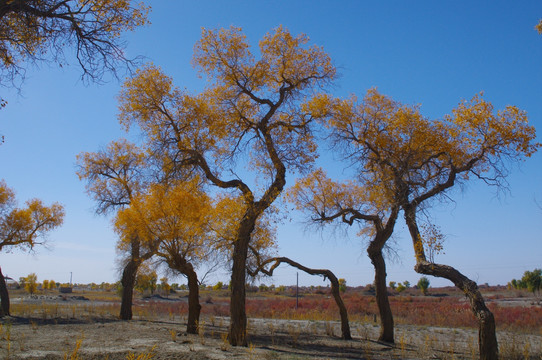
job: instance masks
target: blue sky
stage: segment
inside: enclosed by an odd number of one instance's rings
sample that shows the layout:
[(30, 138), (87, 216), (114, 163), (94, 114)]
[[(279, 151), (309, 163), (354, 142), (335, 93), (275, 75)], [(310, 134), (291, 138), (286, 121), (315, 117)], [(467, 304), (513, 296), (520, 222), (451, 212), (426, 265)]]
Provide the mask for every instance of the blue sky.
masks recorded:
[[(451, 2), (419, 1), (415, 2), (395, 1), (152, 1), (151, 24), (127, 35), (129, 56), (143, 55), (173, 77), (177, 86), (197, 93), (207, 84), (190, 65), (193, 48), (203, 28), (241, 26), (253, 47), (265, 33), (281, 24), (295, 34), (302, 32), (310, 37), (311, 43), (323, 46), (333, 59), (341, 75), (332, 91), (335, 96), (363, 95), (371, 86), (403, 103), (420, 104), (424, 115), (440, 118), (460, 102), (482, 91), (497, 109), (512, 104), (526, 110), (533, 125), (542, 132), (542, 37), (533, 28), (542, 14), (541, 1), (457, 1)], [(20, 252), (0, 254), (0, 264), (4, 273), (15, 278), (36, 272), (40, 280), (68, 281), (71, 271), (76, 282), (112, 282), (118, 279), (115, 248), (116, 235), (112, 232), (109, 219), (93, 215), (94, 204), (75, 174), (75, 156), (82, 151), (96, 151), (115, 139), (125, 136), (118, 123), (116, 97), (122, 85), (118, 81), (86, 85), (80, 79), (80, 72), (76, 65), (62, 68), (43, 64), (30, 68), (21, 91), (2, 87), (0, 95), (10, 103), (0, 113), (0, 133), (6, 137), (0, 149), (0, 175), (16, 192), (20, 203), (36, 196), (48, 203), (58, 201), (66, 207), (65, 224), (48, 237), (49, 249), (39, 248), (31, 256)], [(518, 167), (514, 165), (509, 180), (509, 192), (497, 194), (495, 190), (475, 181), (451, 193), (454, 202), (435, 206), (429, 213), (447, 236), (445, 252), (436, 261), (452, 265), (479, 283), (503, 284), (527, 271), (542, 266), (542, 154), (537, 154)], [(279, 231), (279, 252), (310, 267), (329, 268), (352, 285), (363, 285), (373, 282), (373, 271), (364, 249), (364, 240), (350, 234), (305, 230), (300, 214), (292, 214), (293, 221), (285, 223)], [(400, 219), (394, 240), (399, 259), (388, 264), (388, 280), (417, 282), (420, 276), (413, 271), (414, 261), (410, 240)], [(268, 283), (295, 284), (295, 270), (284, 265)], [(321, 280), (300, 272), (300, 285), (323, 284)], [(324, 157), (322, 165), (340, 175), (343, 166)], [(208, 282), (227, 281), (226, 273), (216, 273)], [(450, 285), (448, 281), (430, 278), (432, 285)], [(134, 141), (138, 134), (129, 134)]]

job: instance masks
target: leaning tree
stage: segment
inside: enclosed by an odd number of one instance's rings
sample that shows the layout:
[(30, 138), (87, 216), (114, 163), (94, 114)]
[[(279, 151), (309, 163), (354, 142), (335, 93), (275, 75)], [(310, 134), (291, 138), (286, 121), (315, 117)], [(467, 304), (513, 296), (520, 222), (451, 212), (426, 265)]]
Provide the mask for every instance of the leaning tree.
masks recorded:
[[(203, 192), (196, 178), (189, 181), (169, 183), (165, 182), (152, 184), (146, 193), (136, 196), (128, 207), (118, 212), (115, 222), (115, 229), (122, 234), (136, 233), (141, 242), (141, 246), (149, 254), (153, 254), (171, 270), (186, 277), (188, 282), (188, 312), (187, 333), (197, 333), (201, 307), (199, 300), (199, 282), (196, 270), (200, 264), (209, 259), (214, 250), (215, 245), (211, 240), (210, 221), (213, 212), (210, 198)], [(130, 240), (119, 243), (121, 247), (131, 246)], [(126, 236), (121, 236), (122, 239), (130, 239)]]
[(471, 308), (479, 323), (479, 343), (481, 359), (498, 359), (498, 348), (493, 314), (486, 306), (477, 285), (453, 267), (428, 261), (416, 217), (426, 204), (435, 199), (447, 199), (448, 192), (457, 184), (465, 184), (470, 178), (478, 178), (491, 185), (506, 186), (507, 165), (508, 161), (519, 161), (533, 154), (540, 145), (534, 142), (536, 129), (528, 124), (526, 113), (513, 106), (495, 112), (492, 105), (479, 95), (470, 100), (461, 103), (448, 115), (439, 120), (431, 120), (421, 115), (418, 107), (401, 104), (371, 89), (360, 103), (354, 98), (343, 100), (334, 100), (333, 110), (329, 113), (333, 140), (359, 168), (361, 173), (376, 174), (384, 179), (392, 181), (395, 194), (395, 204), (401, 207), (411, 236), (416, 257), (415, 270), (422, 274), (446, 278), (462, 290), (469, 299)]
[[(148, 158), (138, 147), (124, 140), (110, 143), (106, 148), (95, 153), (89, 152), (78, 154), (78, 175), (81, 180), (85, 180), (87, 193), (96, 201), (96, 213), (104, 215), (117, 212), (130, 206), (135, 197), (144, 192), (150, 179), (150, 172), (152, 168), (149, 163)], [(122, 294), (120, 314), (120, 318), (124, 320), (130, 320), (132, 316), (133, 291), (135, 284), (138, 269), (142, 262), (152, 257), (155, 253), (142, 246), (142, 240), (136, 230), (130, 229), (132, 231), (119, 231), (120, 237), (119, 242), (120, 248), (126, 256), (124, 260), (121, 282), (122, 288)]]
[(335, 78), (335, 69), (329, 57), (320, 46), (307, 46), (308, 39), (305, 35), (293, 36), (281, 26), (264, 36), (259, 45), (260, 59), (255, 58), (240, 28), (232, 28), (215, 31), (203, 29), (202, 39), (196, 43), (193, 63), (209, 78), (209, 85), (201, 94), (191, 95), (173, 86), (173, 81), (155, 66), (149, 65), (139, 70), (134, 77), (126, 82), (120, 95), (121, 122), (127, 126), (138, 125), (145, 135), (152, 152), (163, 156), (165, 168), (173, 170), (190, 166), (201, 173), (210, 184), (229, 192), (233, 191), (240, 195), (244, 204), (244, 213), (239, 222), (232, 247), (231, 303), (230, 308), (231, 319), (229, 341), (233, 345), (246, 346), (247, 320), (245, 306), (246, 263), (252, 234), (258, 220), (281, 194), (285, 186), (287, 171), (304, 171), (310, 166), (316, 154), (316, 144), (313, 139), (312, 128), (314, 117), (309, 115), (304, 102), (313, 96), (314, 92)]
[[(40, 199), (34, 199), (26, 201), (26, 207), (20, 208), (16, 207), (16, 201), (14, 191), (8, 187), (3, 180), (0, 183), (0, 251), (9, 252), (18, 249), (32, 251), (36, 245), (42, 245), (48, 232), (60, 226), (63, 222), (64, 214), (64, 210), (62, 205), (55, 203), (50, 206), (45, 206)], [(10, 315), (10, 306), (9, 295), (4, 277), (0, 268), (0, 297), (1, 301), (0, 310), (0, 316)]]
[(339, 183), (328, 178), (324, 170), (318, 169), (304, 178), (298, 180), (295, 185), (289, 192), (289, 199), (295, 203), (297, 208), (310, 214), (312, 223), (327, 224), (338, 221), (349, 226), (356, 224), (361, 226), (360, 235), (370, 237), (367, 249), (367, 253), (375, 269), (375, 279), (376, 301), (378, 306), (381, 324), (379, 341), (394, 343), (394, 323), (388, 297), (386, 281), (386, 267), (383, 250), (392, 234), (401, 208), (389, 200), (393, 198), (393, 186), (374, 176), (359, 177), (361, 184), (354, 181)]

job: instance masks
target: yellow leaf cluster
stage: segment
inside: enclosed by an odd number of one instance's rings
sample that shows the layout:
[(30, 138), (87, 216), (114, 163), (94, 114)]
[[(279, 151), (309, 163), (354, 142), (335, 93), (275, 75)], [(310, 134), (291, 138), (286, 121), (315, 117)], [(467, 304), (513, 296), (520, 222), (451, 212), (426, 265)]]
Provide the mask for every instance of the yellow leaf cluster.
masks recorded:
[(60, 226), (63, 222), (64, 214), (64, 210), (62, 205), (55, 203), (50, 206), (45, 206), (40, 199), (31, 199), (26, 202), (26, 207), (17, 209), (14, 191), (8, 187), (4, 181), (0, 181), (0, 251), (12, 251), (16, 248), (23, 248), (32, 249), (36, 244), (41, 244), (40, 239), (44, 239), (48, 232)]
[(210, 240), (209, 233), (209, 224), (211, 213), (210, 199), (199, 189), (197, 180), (171, 184), (153, 184), (146, 193), (135, 196), (129, 207), (121, 210), (117, 213), (115, 220), (115, 228), (121, 237), (120, 249), (129, 247), (134, 234), (139, 239), (144, 247), (157, 249), (159, 255), (166, 258), (180, 256), (184, 259), (191, 259), (200, 260), (208, 253)]
[[(51, 59), (60, 63), (64, 61), (62, 54), (64, 45), (73, 45), (77, 47), (77, 54), (85, 73), (98, 77), (104, 69), (100, 66), (107, 68), (121, 57), (121, 44), (118, 39), (123, 31), (133, 31), (136, 27), (144, 25), (148, 22), (147, 18), (150, 8), (141, 3), (137, 4), (129, 0), (78, 0), (58, 1), (38, 0), (30, 2), (21, 2), (9, 1), (2, 4), (2, 16), (0, 20), (0, 32), (3, 36), (0, 40), (0, 60), (5, 70), (14, 78), (19, 73), (23, 62), (28, 61), (35, 61), (47, 58), (46, 53), (51, 52)], [(98, 65), (100, 57), (104, 57), (104, 62)]]
[(377, 183), (361, 185), (353, 181), (337, 182), (328, 178), (326, 173), (322, 168), (317, 170), (302, 178), (297, 180), (294, 186), (287, 191), (287, 199), (295, 205), (297, 209), (311, 214), (312, 220), (320, 222), (330, 222), (337, 219), (343, 221), (351, 218), (354, 214), (363, 215), (363, 218), (359, 218), (361, 229), (359, 235), (374, 236), (374, 223), (365, 224), (365, 220), (374, 220), (378, 218), (383, 222), (389, 214), (392, 202), (391, 193), (387, 187), (382, 187)]
[[(334, 143), (359, 169), (361, 176), (369, 183), (376, 183), (392, 191), (392, 196), (406, 200), (408, 196), (418, 196), (439, 187), (460, 175), (466, 178), (470, 173), (496, 182), (502, 174), (504, 166), (502, 160), (506, 158), (517, 159), (528, 157), (541, 145), (535, 142), (535, 129), (528, 124), (526, 113), (513, 106), (508, 106), (503, 110), (495, 112), (491, 103), (484, 100), (481, 94), (461, 103), (448, 115), (440, 120), (431, 120), (422, 115), (418, 106), (403, 105), (380, 93), (375, 89), (370, 89), (360, 103), (354, 96), (346, 100), (332, 99), (319, 99), (325, 103), (331, 104), (331, 108), (326, 115)], [(316, 103), (311, 107), (317, 111), (326, 106)]]
[[(229, 253), (233, 250), (233, 246), (237, 238), (237, 233), (241, 222), (247, 211), (248, 207), (246, 202), (242, 196), (237, 196), (222, 195), (215, 198), (211, 227), (215, 241), (214, 245), (215, 249), (224, 250)], [(257, 221), (254, 229), (251, 235), (251, 245), (254, 250), (261, 254), (271, 251), (276, 247), (275, 239), (277, 230), (276, 209), (270, 207)]]
[(135, 145), (123, 139), (111, 143), (104, 149), (97, 152), (86, 152), (82, 153), (77, 156), (78, 169), (77, 174), (80, 180), (87, 180), (86, 190), (98, 202), (97, 213), (105, 213), (122, 206), (128, 205), (133, 197), (140, 192), (145, 187), (143, 175), (147, 160), (145, 153)]
[(188, 163), (201, 166), (209, 179), (217, 186), (227, 186), (218, 180), (227, 166), (235, 167), (238, 159), (247, 159), (246, 167), (252, 171), (268, 176), (282, 172), (281, 168), (286, 166), (294, 170), (307, 170), (316, 157), (316, 147), (311, 128), (315, 115), (305, 112), (303, 104), (310, 91), (328, 83), (335, 78), (335, 70), (328, 55), (319, 47), (307, 47), (308, 40), (305, 35), (293, 36), (281, 26), (265, 36), (260, 43), (260, 60), (255, 58), (241, 29), (232, 27), (228, 29), (212, 30), (203, 29), (201, 38), (195, 46), (193, 63), (212, 80), (211, 86), (199, 95), (190, 95), (173, 86), (172, 79), (163, 73), (159, 67), (149, 64), (139, 70), (132, 79), (126, 81), (119, 97), (120, 121), (126, 128), (136, 124), (143, 131), (151, 148), (158, 149), (169, 159), (169, 163)]

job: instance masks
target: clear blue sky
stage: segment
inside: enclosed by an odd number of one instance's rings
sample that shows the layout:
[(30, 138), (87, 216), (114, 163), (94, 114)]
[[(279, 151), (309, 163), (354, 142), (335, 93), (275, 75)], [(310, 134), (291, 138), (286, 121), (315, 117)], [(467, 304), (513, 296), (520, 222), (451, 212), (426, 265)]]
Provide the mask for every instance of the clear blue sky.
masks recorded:
[[(361, 95), (371, 86), (401, 102), (421, 104), (423, 113), (431, 117), (442, 117), (461, 101), (481, 91), (498, 109), (512, 103), (527, 111), (532, 124), (542, 133), (542, 37), (533, 28), (542, 14), (542, 1), (475, 1), (415, 1), (220, 1), (152, 1), (151, 25), (127, 35), (129, 56), (144, 55), (173, 77), (178, 86), (196, 92), (206, 85), (190, 64), (194, 44), (199, 38), (202, 28), (241, 26), (254, 46), (266, 32), (282, 24), (295, 34), (303, 32), (330, 54), (342, 75), (333, 91), (336, 96)], [(119, 279), (115, 251), (116, 235), (112, 232), (109, 219), (93, 215), (94, 205), (75, 174), (75, 156), (82, 151), (96, 151), (111, 141), (125, 135), (118, 124), (116, 97), (120, 88), (118, 80), (102, 85), (86, 85), (80, 81), (80, 70), (75, 66), (60, 68), (43, 64), (38, 68), (30, 68), (21, 92), (2, 87), (0, 96), (10, 103), (0, 114), (0, 133), (6, 137), (0, 149), (0, 176), (14, 189), (21, 204), (29, 198), (38, 197), (49, 203), (57, 200), (66, 207), (65, 225), (49, 235), (49, 249), (38, 248), (33, 256), (18, 252), (0, 254), (0, 265), (4, 273), (15, 278), (36, 272), (39, 278), (67, 282), (72, 271), (75, 282), (112, 282)], [(438, 257), (438, 262), (453, 265), (479, 283), (503, 284), (522, 275), (524, 271), (542, 267), (542, 154), (537, 154), (519, 167), (514, 166), (510, 178), (510, 192), (497, 197), (495, 190), (475, 181), (451, 194), (456, 203), (440, 205), (431, 210), (434, 220), (447, 236), (445, 254)], [(290, 257), (310, 267), (329, 268), (352, 285), (364, 285), (373, 281), (373, 270), (364, 250), (364, 241), (354, 236), (306, 231), (294, 213), (294, 220), (281, 227), (278, 240), (280, 254)], [(417, 281), (420, 276), (413, 271), (414, 256), (401, 219), (396, 231), (395, 247), (401, 259), (388, 265), (388, 281)], [(295, 270), (284, 266), (268, 283), (295, 284)], [(321, 280), (300, 272), (300, 285), (323, 284)], [(227, 281), (227, 275), (218, 273), (208, 281)], [(327, 162), (325, 166), (340, 173), (339, 163)], [(433, 285), (451, 285), (445, 280), (430, 279)]]

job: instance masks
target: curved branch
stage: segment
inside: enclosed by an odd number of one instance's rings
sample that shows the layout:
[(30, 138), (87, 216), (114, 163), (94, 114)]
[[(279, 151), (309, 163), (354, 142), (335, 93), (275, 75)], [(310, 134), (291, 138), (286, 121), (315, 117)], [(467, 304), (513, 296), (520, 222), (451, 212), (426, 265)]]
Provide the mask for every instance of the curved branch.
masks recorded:
[[(323, 276), (324, 280), (329, 279), (331, 284), (331, 290), (340, 312), (341, 320), (342, 338), (346, 340), (352, 340), (348, 319), (347, 311), (343, 301), (340, 295), (338, 279), (333, 272), (327, 269), (314, 269), (306, 267), (286, 257), (276, 257), (268, 259), (261, 263), (259, 263), (259, 257), (254, 248), (250, 247), (251, 251), (254, 253), (258, 260), (259, 265), (255, 271), (251, 271), (247, 269), (247, 271), (251, 276), (255, 276), (260, 272), (261, 272), (268, 276), (272, 276), (275, 269), (282, 263), (286, 263), (293, 267), (294, 267), (311, 275), (318, 275)], [(273, 262), (275, 263), (267, 270), (265, 268), (265, 266)]]

